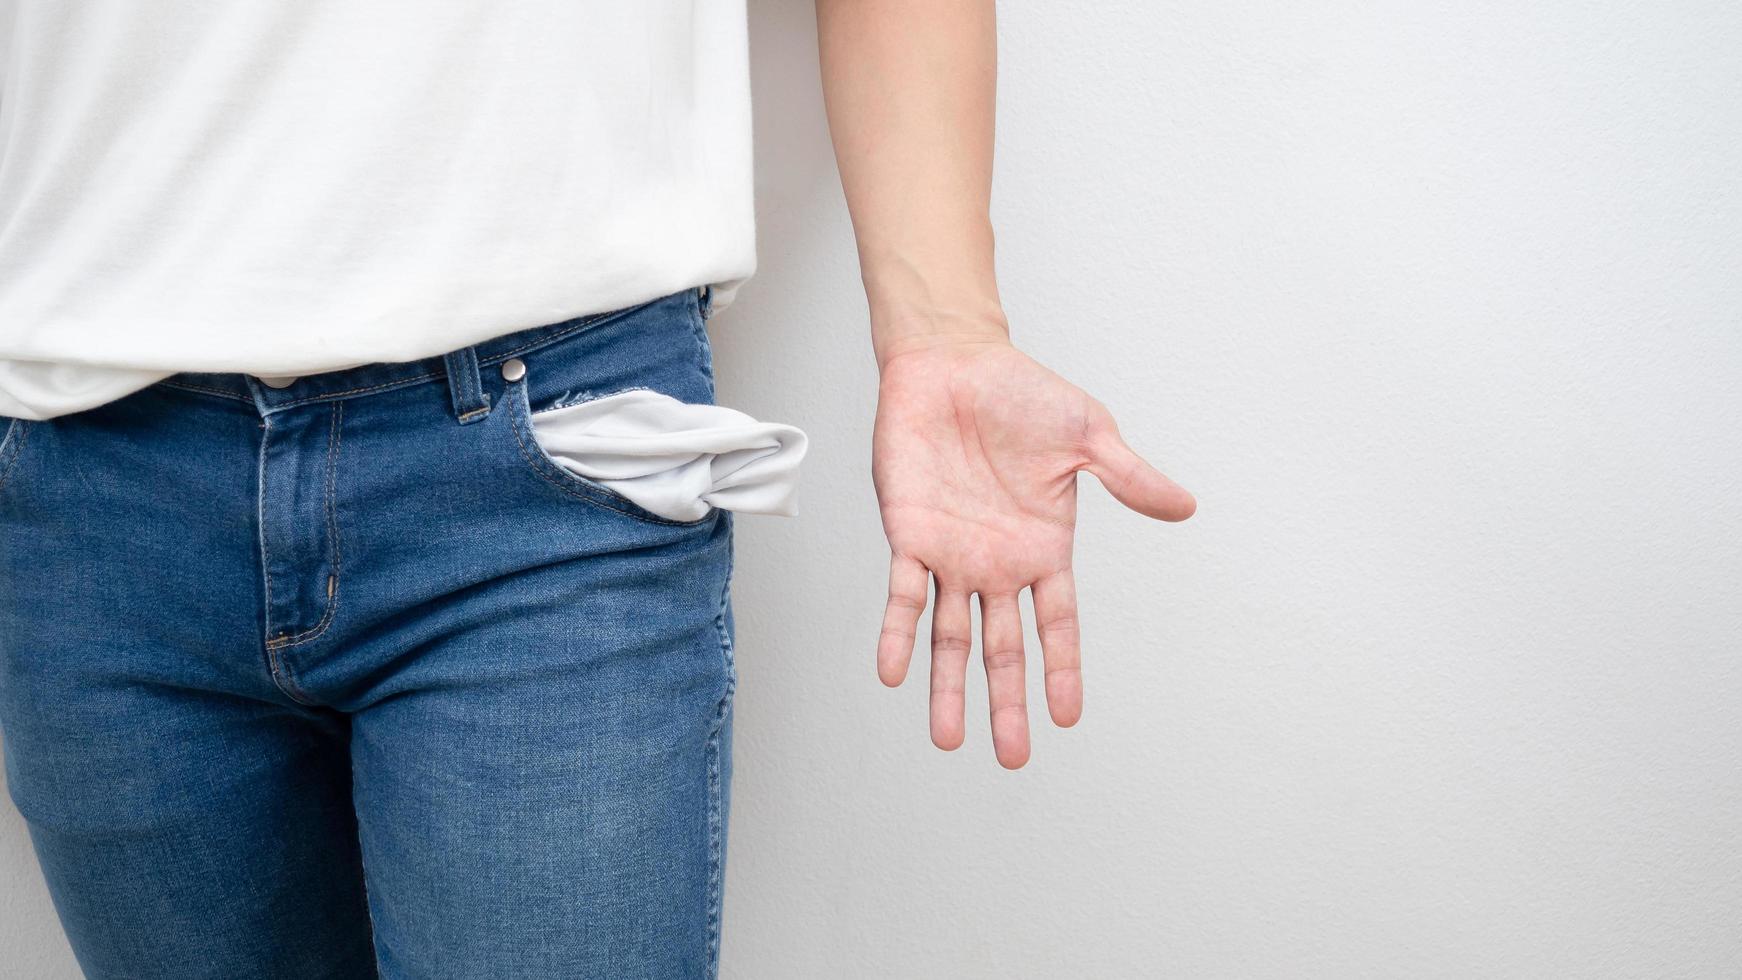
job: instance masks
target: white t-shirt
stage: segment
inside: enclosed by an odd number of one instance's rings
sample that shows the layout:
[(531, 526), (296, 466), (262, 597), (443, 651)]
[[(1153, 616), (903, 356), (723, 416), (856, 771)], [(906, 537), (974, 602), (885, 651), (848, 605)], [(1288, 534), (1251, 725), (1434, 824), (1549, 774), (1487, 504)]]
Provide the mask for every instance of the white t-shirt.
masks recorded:
[(94, 407), (181, 370), (296, 375), (431, 356), (520, 329), (635, 304), (692, 286), (714, 284), (721, 303), (754, 268), (750, 111), (744, 0), (0, 0), (0, 414), (39, 419)]

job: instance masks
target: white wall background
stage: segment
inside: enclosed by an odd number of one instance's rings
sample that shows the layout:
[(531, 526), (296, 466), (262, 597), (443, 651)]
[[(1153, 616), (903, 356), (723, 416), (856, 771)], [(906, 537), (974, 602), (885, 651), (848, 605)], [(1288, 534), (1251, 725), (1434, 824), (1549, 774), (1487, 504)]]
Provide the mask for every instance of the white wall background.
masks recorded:
[[(804, 425), (816, 439), (801, 519), (740, 521), (738, 745), (723, 971), (728, 978), (1734, 977), (1742, 972), (1742, 9), (1731, 1), (1184, 3), (1131, 0), (1005, 4), (997, 207), (1005, 298), (1019, 343), (1111, 405), (1132, 442), (1201, 497), (1201, 513), (1185, 526), (1148, 525), (1085, 480), (1077, 574), (1084, 607), (1088, 712), (1075, 731), (1046, 728), (1037, 684), (1035, 761), (1015, 775), (997, 768), (979, 715), (961, 752), (942, 755), (926, 741), (924, 681), (884, 691), (871, 669), (887, 555), (870, 490), (868, 443), (875, 385), (850, 238), (821, 116), (810, 0), (753, 0), (763, 271), (714, 325), (723, 401)], [(14, 812), (0, 822), (0, 943), (7, 977), (75, 977)]]

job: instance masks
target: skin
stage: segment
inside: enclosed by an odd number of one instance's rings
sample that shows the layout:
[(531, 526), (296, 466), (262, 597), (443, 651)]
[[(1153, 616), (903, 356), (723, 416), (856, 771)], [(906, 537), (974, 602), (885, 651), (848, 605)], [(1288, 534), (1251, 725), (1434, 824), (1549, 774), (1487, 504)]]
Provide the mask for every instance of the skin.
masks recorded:
[(1072, 561), (1078, 471), (1089, 471), (1124, 505), (1150, 518), (1177, 522), (1193, 515), (1194, 497), (1130, 450), (1105, 406), (1012, 345), (996, 285), (990, 205), (996, 64), (994, 0), (816, 0), (823, 81), (831, 133), (855, 232), (881, 382), (873, 442), (873, 475), (891, 555), (888, 603), (877, 648), (877, 674), (890, 687), (904, 682), (915, 645), (918, 620), (932, 601), (930, 731), (934, 745), (952, 751), (965, 740), (964, 688), (972, 647), (970, 602), (978, 598), (993, 744), (999, 763), (1012, 770), (1026, 764), (1030, 751), (1020, 592), (1030, 589), (1042, 648), (1047, 706), (1055, 725), (1073, 726), (1082, 714), (1081, 652)]

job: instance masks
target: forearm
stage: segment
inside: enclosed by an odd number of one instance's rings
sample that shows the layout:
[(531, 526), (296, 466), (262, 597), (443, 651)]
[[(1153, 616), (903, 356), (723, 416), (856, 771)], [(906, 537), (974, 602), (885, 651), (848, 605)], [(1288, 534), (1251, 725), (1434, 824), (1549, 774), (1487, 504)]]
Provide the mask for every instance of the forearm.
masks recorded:
[(823, 84), (831, 132), (856, 237), (879, 366), (902, 352), (950, 342), (1004, 340), (1007, 334), (995, 279), (993, 233), (989, 216), (996, 78), (995, 0), (817, 0)]

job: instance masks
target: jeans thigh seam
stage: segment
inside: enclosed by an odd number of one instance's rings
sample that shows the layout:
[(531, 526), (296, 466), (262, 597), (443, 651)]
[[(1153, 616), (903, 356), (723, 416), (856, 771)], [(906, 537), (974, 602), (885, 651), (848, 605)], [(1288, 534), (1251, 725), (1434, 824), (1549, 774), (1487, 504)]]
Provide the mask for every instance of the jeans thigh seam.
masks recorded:
[(723, 903), (723, 877), (721, 757), (722, 745), (721, 732), (717, 728), (709, 737), (707, 745), (709, 786), (708, 826), (710, 858), (707, 905), (708, 978), (716, 977), (719, 965)]
[(724, 729), (736, 688), (735, 661), (732, 639), (728, 632), (727, 615), (733, 567), (731, 529), (728, 525), (727, 538), (727, 572), (715, 621), (725, 673), (725, 682), (707, 741), (708, 773), (708, 826), (710, 855), (707, 919), (708, 929), (708, 976), (712, 978), (718, 975), (723, 910), (724, 834)]
[(372, 948), (378, 965), (381, 958), (380, 933), (374, 911), (374, 899), (370, 885), (371, 865), (367, 860), (363, 850), (362, 828), (363, 816), (353, 805), (353, 814), (356, 820), (360, 878), (364, 894), (364, 907), (369, 924)]

